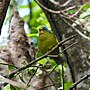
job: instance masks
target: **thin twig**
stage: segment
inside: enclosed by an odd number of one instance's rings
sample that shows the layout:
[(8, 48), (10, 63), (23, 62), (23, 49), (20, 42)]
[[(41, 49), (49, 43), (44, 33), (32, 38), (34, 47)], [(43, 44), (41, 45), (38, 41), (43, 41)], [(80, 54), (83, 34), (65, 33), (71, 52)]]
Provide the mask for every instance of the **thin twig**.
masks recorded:
[(45, 88), (53, 86), (56, 84), (58, 84), (58, 82), (56, 83), (46, 85), (43, 87), (37, 90), (43, 90)]
[(9, 66), (9, 65), (13, 66), (17, 69), (19, 68), (15, 66), (16, 65), (5, 63), (0, 63), (2, 65), (4, 65)]
[(64, 63), (62, 63), (62, 84), (63, 90), (65, 90), (64, 83)]
[(81, 32), (75, 27), (71, 25), (68, 21), (63, 18), (62, 18), (64, 21), (65, 22), (73, 29), (81, 36), (86, 39), (90, 41), (90, 37), (89, 37), (85, 35)]
[(90, 62), (87, 60), (86, 59), (86, 63), (90, 66)]
[(31, 67), (31, 65), (35, 64), (37, 62), (42, 59), (46, 57), (53, 51), (61, 45), (67, 41), (72, 39), (76, 37), (78, 35), (76, 34), (74, 35), (73, 35), (67, 38), (60, 42), (53, 48), (49, 51), (40, 57), (34, 60), (29, 63), (27, 63), (29, 64), (25, 66), (18, 69), (11, 73), (9, 77), (12, 78), (16, 73), (21, 71), (29, 67)]
[[(62, 65), (62, 73), (63, 85), (62, 83), (63, 87), (63, 90), (64, 90), (64, 73), (63, 62)], [(76, 42), (72, 44), (67, 47), (61, 52), (59, 53), (62, 53), (67, 49), (71, 47), (76, 44), (78, 43)], [(48, 75), (50, 75), (58, 65), (56, 65)]]
[(61, 54), (66, 50), (74, 45), (78, 43), (79, 42), (74, 42), (74, 43), (68, 46), (59, 53)]
[[(84, 38), (90, 41), (90, 37), (87, 36), (82, 33), (76, 28), (71, 25), (68, 21), (64, 20), (68, 25), (72, 28), (80, 35)], [(60, 14), (62, 17), (63, 15), (59, 13), (62, 13), (62, 11), (55, 11), (51, 9), (49, 9), (36, 0), (35, 0), (40, 6), (49, 12), (57, 14)], [(80, 12), (80, 10), (84, 7), (82, 6), (78, 12), (76, 14)], [(66, 18), (70, 20), (71, 17), (68, 17)], [(63, 12), (63, 14), (64, 14), (64, 13)]]
[(78, 8), (80, 9), (75, 13), (68, 18), (73, 18), (74, 17), (82, 10), (85, 5), (85, 4), (80, 7), (82, 8)]
[(57, 6), (61, 7), (65, 7), (73, 0), (69, 0), (64, 3), (65, 4), (59, 4), (61, 3), (51, 0), (49, 0), (50, 2)]
[(35, 75), (38, 69), (37, 67), (34, 73), (30, 78), (27, 84), (26, 85), (25, 89), (23, 90), (26, 90), (28, 87), (31, 80)]
[(57, 14), (61, 13), (60, 9), (59, 11), (54, 11), (56, 10), (49, 9), (43, 5), (37, 0), (34, 1), (41, 7), (47, 11), (53, 13)]
[(86, 75), (81, 78), (73, 84), (72, 85), (69, 89), (69, 90), (73, 90), (73, 88), (83, 81), (89, 77), (90, 77), (90, 74), (89, 74), (87, 75)]
[(68, 0), (61, 6), (63, 7), (67, 6), (72, 0)]
[(79, 42), (74, 42), (74, 43), (68, 46), (64, 49), (57, 55), (48, 55), (48, 57), (57, 57), (65, 51), (74, 45), (78, 43)]
[(45, 77), (48, 77), (51, 81), (56, 90), (57, 90), (57, 88), (54, 83), (54, 82), (50, 76), (51, 75), (47, 74), (47, 71), (43, 69), (46, 74)]
[(2, 83), (7, 83), (20, 88), (23, 89), (24, 89), (25, 85), (24, 83), (18, 82), (4, 77), (5, 76), (0, 75), (0, 81), (4, 82)]
[[(75, 8), (77, 6), (72, 6), (66, 9), (61, 11), (62, 10), (53, 10), (48, 8), (41, 4), (38, 0), (33, 0), (36, 1), (37, 4), (41, 7), (47, 11), (55, 14), (59, 14), (68, 10)], [(62, 7), (66, 5), (67, 4), (60, 6)], [(72, 1), (70, 0), (69, 0), (70, 2)], [(68, 2), (68, 1), (67, 0), (67, 2)]]
[(60, 3), (53, 0), (48, 0), (55, 5), (58, 5), (56, 6), (60, 5)]
[(75, 8), (76, 8), (76, 6), (72, 6), (70, 7), (69, 7), (61, 11), (63, 13), (69, 10), (71, 10)]
[(58, 65), (53, 66), (55, 67), (47, 74), (49, 75), (53, 72)]

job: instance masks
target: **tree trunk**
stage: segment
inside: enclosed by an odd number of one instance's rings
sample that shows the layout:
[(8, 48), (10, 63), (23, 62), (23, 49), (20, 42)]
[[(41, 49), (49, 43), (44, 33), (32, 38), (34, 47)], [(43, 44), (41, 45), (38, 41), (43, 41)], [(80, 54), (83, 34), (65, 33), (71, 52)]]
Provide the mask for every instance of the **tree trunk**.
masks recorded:
[[(90, 44), (90, 42), (83, 38), (82, 36), (78, 35), (77, 37), (67, 42), (67, 45), (64, 46), (64, 48), (72, 44), (73, 43), (77, 42), (79, 44), (74, 45), (74, 46), (69, 48), (68, 50), (67, 48), (65, 55), (67, 54), (67, 60), (68, 58), (67, 62), (69, 66), (71, 73), (71, 74), (73, 81), (74, 82), (78, 80), (85, 75), (90, 74), (90, 65), (86, 62), (90, 62), (89, 61), (87, 58), (89, 55), (89, 53), (85, 51), (89, 49), (88, 48)], [(61, 8), (60, 5), (61, 4), (65, 3), (68, 0), (58, 0), (54, 1), (54, 3), (50, 2), (52, 1), (46, 0), (39, 0), (39, 2), (43, 5), (45, 6), (43, 7), (42, 6), (41, 7), (45, 13), (51, 25), (51, 27), (55, 35), (57, 36), (58, 40), (58, 41), (63, 40), (63, 39), (76, 34), (76, 31), (69, 26), (68, 27), (67, 23), (65, 23), (60, 15), (61, 14), (56, 14), (51, 12), (48, 10), (49, 9), (53, 10), (55, 11), (59, 10), (63, 10), (69, 6), (65, 7)], [(78, 90), (85, 90), (89, 89), (90, 85), (90, 80), (88, 77), (88, 79), (84, 81), (77, 86), (78, 88)], [(69, 7), (71, 4), (71, 6), (77, 4), (82, 4), (81, 0), (72, 0), (72, 2), (70, 2)], [(45, 7), (48, 8), (46, 11), (46, 9), (44, 7)], [(72, 24), (69, 20), (67, 21), (70, 22)], [(56, 1), (57, 4), (55, 4)]]
[(1, 29), (5, 18), (6, 14), (10, 1), (11, 0), (0, 0), (0, 35), (1, 33)]

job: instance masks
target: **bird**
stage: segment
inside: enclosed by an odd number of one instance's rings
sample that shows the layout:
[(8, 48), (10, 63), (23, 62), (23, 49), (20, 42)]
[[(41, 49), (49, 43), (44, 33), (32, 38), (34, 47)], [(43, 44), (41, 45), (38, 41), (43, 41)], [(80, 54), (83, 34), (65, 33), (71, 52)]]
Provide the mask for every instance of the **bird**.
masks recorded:
[[(50, 30), (45, 26), (41, 26), (43, 27), (39, 28), (39, 32), (38, 41), (38, 45), (39, 51), (43, 54), (44, 54), (50, 50), (58, 44), (58, 42), (54, 34), (50, 32)], [(50, 53), (50, 55), (58, 55), (59, 53), (59, 48), (56, 48), (55, 50)], [(58, 65), (58, 57), (52, 57), (55, 61)]]

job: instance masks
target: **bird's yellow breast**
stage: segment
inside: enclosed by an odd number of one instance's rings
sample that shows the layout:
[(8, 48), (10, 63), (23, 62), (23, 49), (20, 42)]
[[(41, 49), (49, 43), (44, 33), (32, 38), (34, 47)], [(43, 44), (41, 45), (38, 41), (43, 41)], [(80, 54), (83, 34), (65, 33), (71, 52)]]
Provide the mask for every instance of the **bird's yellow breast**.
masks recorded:
[[(57, 41), (54, 35), (50, 33), (46, 32), (41, 32), (43, 33), (39, 33), (38, 42), (38, 47), (41, 53), (43, 54), (50, 50), (56, 45), (57, 45)], [(54, 50), (51, 54), (55, 55), (58, 54), (58, 49)]]

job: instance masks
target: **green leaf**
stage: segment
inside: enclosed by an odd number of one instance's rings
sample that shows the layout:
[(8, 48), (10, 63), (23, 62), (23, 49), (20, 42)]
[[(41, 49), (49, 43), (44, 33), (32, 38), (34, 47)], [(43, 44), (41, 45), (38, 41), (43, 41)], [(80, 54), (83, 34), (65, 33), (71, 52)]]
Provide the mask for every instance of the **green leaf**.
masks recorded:
[(10, 85), (9, 84), (5, 86), (4, 89), (7, 90), (11, 90), (10, 87)]
[(19, 88), (12, 86), (9, 84), (5, 86), (4, 89), (5, 90), (21, 90)]
[(53, 59), (49, 58), (49, 61), (53, 67), (54, 65), (55, 67), (56, 63)]
[(73, 10), (75, 9), (71, 10), (68, 10), (67, 13), (72, 14), (76, 12), (78, 10)]
[(41, 52), (40, 52), (38, 52), (36, 56), (37, 58), (43, 55), (42, 54)]
[(27, 34), (28, 37), (35, 37), (39, 34)]
[(22, 8), (20, 9), (25, 9), (30, 7), (27, 5), (23, 5), (18, 7)]
[(57, 65), (59, 66), (54, 69), (56, 70), (62, 70), (62, 65)]
[(24, 21), (27, 22), (29, 18), (29, 15), (25, 15), (23, 18)]
[(14, 86), (10, 85), (10, 89), (13, 90), (21, 90), (19, 88)]
[(70, 86), (74, 83), (72, 81), (68, 81), (70, 82), (65, 83), (65, 90), (69, 90)]
[(89, 16), (90, 16), (90, 13), (86, 12), (85, 12), (81, 14), (80, 17), (81, 18), (85, 18)]
[(9, 63), (8, 67), (11, 71), (12, 70), (16, 69), (14, 65), (10, 64)]
[(47, 58), (44, 58), (39, 61), (37, 62), (40, 64), (46, 64), (47, 60)]
[(90, 8), (90, 2), (86, 3), (86, 4), (83, 8), (84, 10), (88, 10), (86, 9)]

